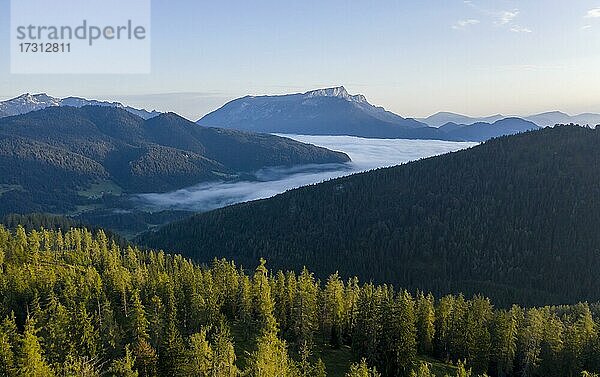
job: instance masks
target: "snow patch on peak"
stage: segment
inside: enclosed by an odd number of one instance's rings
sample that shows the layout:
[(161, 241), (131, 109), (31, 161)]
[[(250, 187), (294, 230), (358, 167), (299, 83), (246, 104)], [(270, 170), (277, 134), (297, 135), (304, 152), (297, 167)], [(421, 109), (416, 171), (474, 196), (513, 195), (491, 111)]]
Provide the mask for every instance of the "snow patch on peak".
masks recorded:
[(0, 116), (9, 116), (18, 115), (29, 112), (34, 111), (53, 106), (60, 106), (60, 99), (49, 96), (45, 93), (37, 94), (26, 93), (17, 97), (0, 103)]
[(60, 99), (53, 97), (49, 96), (45, 93), (34, 94), (28, 93), (24, 94), (10, 100), (6, 101), (7, 102), (19, 103), (24, 104), (58, 104), (60, 101)]
[(145, 119), (148, 119), (158, 115), (159, 113), (155, 111), (149, 112), (143, 109), (136, 109), (122, 104), (118, 102), (110, 102), (94, 100), (89, 100), (84, 98), (76, 97), (58, 98), (50, 96), (45, 93), (36, 94), (26, 93), (14, 98), (6, 101), (0, 102), (0, 117), (19, 115), (51, 107), (81, 107), (90, 105), (95, 106), (101, 106), (119, 108), (126, 110)]
[(304, 96), (311, 98), (316, 97), (334, 97), (344, 99), (348, 101), (362, 103), (366, 103), (367, 101), (364, 95), (350, 95), (347, 91), (344, 86), (338, 86), (340, 87), (335, 87), (315, 90), (304, 93)]
[(336, 87), (320, 89), (315, 90), (311, 91), (305, 93), (306, 96), (313, 97), (321, 96), (328, 97), (340, 97), (345, 98), (349, 96), (349, 95), (345, 87), (341, 86), (340, 87)]

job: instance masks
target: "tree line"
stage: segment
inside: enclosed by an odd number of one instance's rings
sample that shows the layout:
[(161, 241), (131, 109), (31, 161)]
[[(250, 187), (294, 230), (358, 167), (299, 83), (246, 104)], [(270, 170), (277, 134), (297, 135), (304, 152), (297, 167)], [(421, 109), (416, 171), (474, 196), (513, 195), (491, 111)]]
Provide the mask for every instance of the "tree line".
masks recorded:
[(425, 292), (411, 292), (388, 285), (361, 284), (357, 278), (343, 280), (335, 273), (322, 282), (306, 269), (299, 273), (268, 270), (264, 260), (250, 273), (226, 260), (214, 260), (210, 266), (199, 265), (181, 256), (118, 245), (101, 230), (94, 232), (74, 228), (65, 232), (41, 229), (27, 231), (20, 225), (13, 232), (0, 227), (0, 376), (219, 376), (296, 377), (341, 375), (334, 365), (325, 363), (319, 356), (324, 347), (350, 351), (355, 362), (344, 373), (348, 377), (434, 376), (431, 366), (423, 359), (432, 358), (456, 365), (456, 376), (576, 376), (600, 371), (600, 305), (583, 303), (567, 306), (496, 309), (488, 298), (478, 296), (468, 299), (460, 295), (448, 295), (438, 299)]

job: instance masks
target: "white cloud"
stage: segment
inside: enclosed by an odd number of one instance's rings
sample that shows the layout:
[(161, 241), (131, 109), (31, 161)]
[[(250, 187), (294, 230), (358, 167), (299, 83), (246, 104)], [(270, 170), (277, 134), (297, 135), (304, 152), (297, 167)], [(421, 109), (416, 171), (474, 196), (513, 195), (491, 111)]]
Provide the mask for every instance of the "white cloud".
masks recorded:
[(600, 7), (598, 7), (593, 9), (592, 9), (588, 11), (585, 17), (586, 18), (600, 18)]
[(479, 20), (475, 19), (468, 19), (466, 20), (462, 20), (453, 25), (452, 28), (456, 30), (462, 30), (469, 26), (479, 24), (480, 22)]
[[(473, 9), (482, 16), (497, 26), (513, 32), (522, 33), (530, 33), (533, 31), (529, 28), (515, 24), (515, 20), (520, 16), (520, 9), (506, 10), (496, 10), (480, 7), (474, 1), (468, 0), (464, 0), (463, 3)], [(463, 29), (468, 25), (463, 25), (459, 22), (452, 27), (455, 29)]]
[(588, 30), (592, 28), (592, 26), (590, 25), (585, 25), (581, 27), (581, 30)]
[(519, 11), (520, 10), (516, 9), (512, 11), (505, 11), (497, 12), (496, 17), (496, 21), (494, 22), (498, 25), (504, 25), (509, 24), (519, 15)]
[(532, 31), (531, 29), (517, 25), (512, 25), (510, 29), (510, 31), (518, 33), (531, 33)]

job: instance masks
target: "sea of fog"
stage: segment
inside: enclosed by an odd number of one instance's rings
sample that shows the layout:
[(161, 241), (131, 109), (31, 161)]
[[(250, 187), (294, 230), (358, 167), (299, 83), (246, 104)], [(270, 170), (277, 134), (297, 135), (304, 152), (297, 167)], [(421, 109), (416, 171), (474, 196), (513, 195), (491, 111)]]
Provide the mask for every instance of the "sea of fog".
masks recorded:
[(369, 139), (346, 136), (323, 136), (279, 135), (302, 142), (324, 147), (332, 150), (345, 152), (353, 161), (346, 164), (309, 165), (290, 168), (274, 168), (262, 169), (254, 174), (256, 179), (251, 181), (203, 183), (195, 186), (167, 193), (146, 194), (136, 195), (133, 199), (147, 210), (154, 211), (170, 209), (175, 210), (206, 211), (241, 202), (271, 197), (291, 189), (322, 182), (330, 179), (378, 168), (398, 165), (406, 162), (472, 147), (478, 143), (423, 140), (384, 139)]

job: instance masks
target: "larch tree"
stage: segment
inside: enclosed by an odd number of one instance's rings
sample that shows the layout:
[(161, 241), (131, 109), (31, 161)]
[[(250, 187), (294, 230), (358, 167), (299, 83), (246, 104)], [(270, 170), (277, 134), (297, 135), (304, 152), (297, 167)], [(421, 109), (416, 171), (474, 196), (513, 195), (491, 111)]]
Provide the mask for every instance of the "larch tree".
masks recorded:
[(35, 325), (32, 319), (27, 318), (23, 334), (20, 343), (16, 365), (16, 375), (20, 377), (49, 377), (54, 376), (54, 372), (48, 364), (45, 359), (42, 348), (38, 339)]
[(348, 373), (346, 373), (345, 377), (382, 377), (375, 368), (370, 369), (367, 364), (365, 358), (359, 363), (352, 364)]
[(422, 292), (418, 292), (416, 300), (416, 321), (417, 335), (418, 353), (426, 355), (431, 355), (433, 351), (433, 344), (435, 333), (435, 310), (434, 306), (435, 304), (433, 295), (429, 294), (426, 297)]

